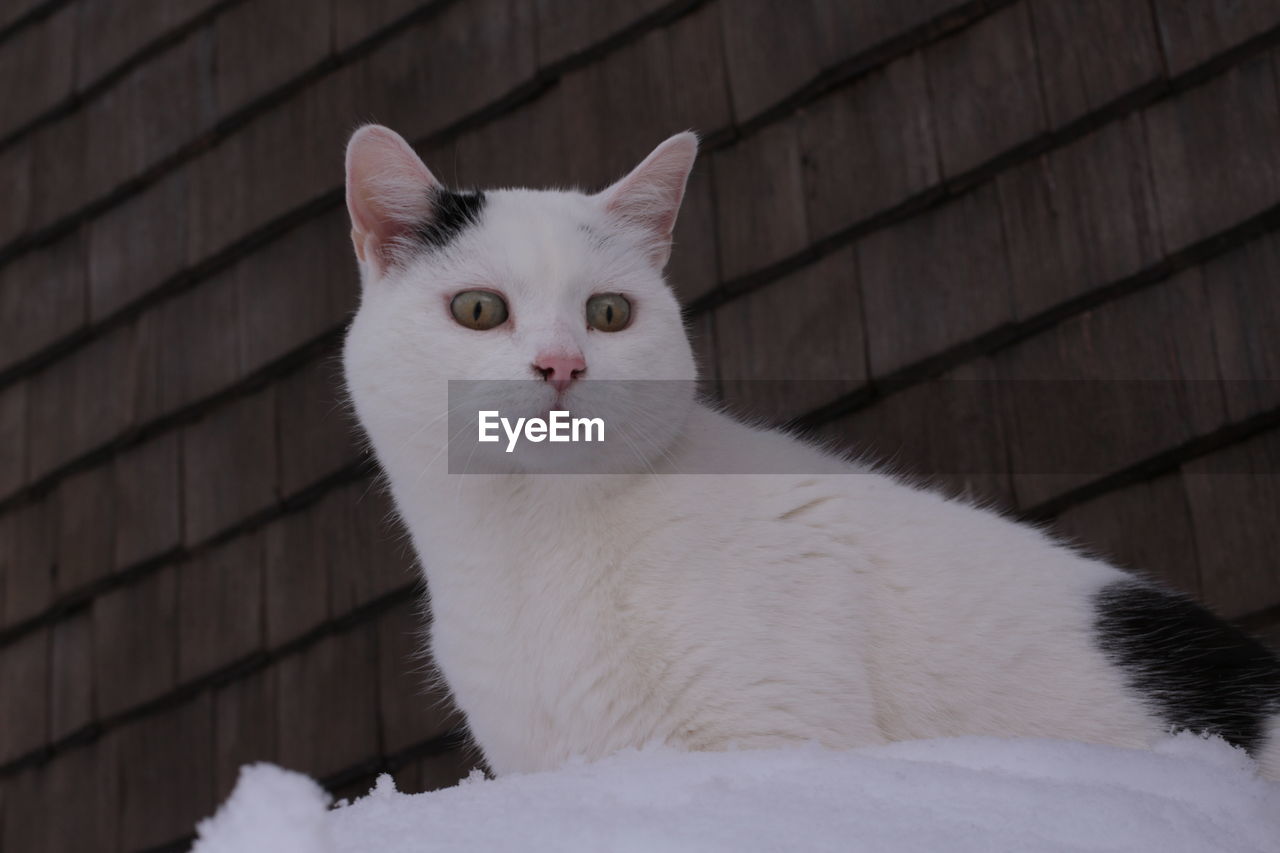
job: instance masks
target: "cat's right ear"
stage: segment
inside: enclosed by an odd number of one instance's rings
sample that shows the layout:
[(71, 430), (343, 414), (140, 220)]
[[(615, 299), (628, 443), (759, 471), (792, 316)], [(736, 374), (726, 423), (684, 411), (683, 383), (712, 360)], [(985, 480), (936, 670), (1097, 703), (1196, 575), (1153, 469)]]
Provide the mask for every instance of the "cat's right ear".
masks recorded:
[(348, 144), (346, 154), (346, 200), (352, 224), (351, 235), (357, 258), (380, 275), (391, 265), (396, 251), (408, 236), (429, 217), (434, 195), (442, 186), (405, 140), (391, 129), (377, 125), (367, 125), (355, 131)]
[(640, 164), (625, 177), (600, 193), (608, 212), (618, 222), (637, 231), (649, 251), (650, 259), (660, 271), (668, 261), (672, 245), (672, 234), (689, 175), (697, 155), (698, 139), (693, 132), (684, 132), (671, 137), (662, 143)]

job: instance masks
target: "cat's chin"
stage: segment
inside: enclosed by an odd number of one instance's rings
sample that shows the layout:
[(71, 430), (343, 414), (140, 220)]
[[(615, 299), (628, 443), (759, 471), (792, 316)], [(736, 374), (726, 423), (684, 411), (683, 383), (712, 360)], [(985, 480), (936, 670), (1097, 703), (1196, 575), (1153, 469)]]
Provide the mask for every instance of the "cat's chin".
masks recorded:
[(532, 474), (587, 475), (653, 473), (667, 470), (671, 447), (684, 428), (695, 401), (693, 382), (652, 380), (606, 381), (585, 381), (559, 392), (546, 384), (528, 381), (451, 383), (448, 468), (450, 474)]
[[(596, 423), (583, 427), (565, 426), (564, 410), (551, 409), (531, 414), (529, 419), (550, 424), (560, 422), (560, 434), (571, 435), (576, 431), (581, 440), (552, 441), (547, 438), (535, 441), (524, 433), (513, 440), (504, 428), (491, 431), (499, 440), (484, 443), (474, 440), (452, 441), (449, 450), (449, 474), (512, 474), (560, 476), (589, 475), (621, 475), (667, 473), (673, 470), (670, 462), (672, 446), (683, 429), (685, 417), (678, 417), (657, 427), (640, 430), (635, 423), (621, 423), (622, 419), (607, 416), (587, 419)], [(603, 424), (603, 429), (592, 429)]]

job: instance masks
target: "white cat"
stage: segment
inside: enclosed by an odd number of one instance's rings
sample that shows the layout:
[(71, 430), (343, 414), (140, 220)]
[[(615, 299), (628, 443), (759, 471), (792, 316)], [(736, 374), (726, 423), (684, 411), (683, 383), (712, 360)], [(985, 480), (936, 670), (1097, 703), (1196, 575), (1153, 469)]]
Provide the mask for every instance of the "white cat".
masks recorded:
[[(991, 512), (902, 483), (779, 432), (739, 423), (694, 399), (695, 365), (678, 306), (661, 273), (698, 140), (689, 132), (669, 138), (625, 178), (598, 194), (521, 189), (459, 194), (445, 190), (399, 135), (373, 125), (356, 132), (347, 151), (347, 198), (363, 283), (362, 302), (346, 340), (345, 367), (351, 398), (384, 470), (429, 582), (432, 652), (483, 753), (496, 773), (553, 768), (574, 754), (590, 758), (655, 741), (697, 751), (815, 741), (836, 748), (950, 735), (1042, 736), (1141, 747), (1175, 727), (1218, 733), (1257, 756), (1266, 774), (1280, 777), (1280, 664), (1260, 645), (1192, 604)], [(480, 406), (527, 417), (557, 408), (599, 411), (625, 442), (607, 451), (614, 474), (547, 474), (543, 462), (456, 434)], [(484, 473), (449, 473), (453, 441), (484, 458)], [(668, 380), (653, 399), (627, 400), (620, 380)], [(449, 380), (513, 380), (501, 383), (449, 387)]]

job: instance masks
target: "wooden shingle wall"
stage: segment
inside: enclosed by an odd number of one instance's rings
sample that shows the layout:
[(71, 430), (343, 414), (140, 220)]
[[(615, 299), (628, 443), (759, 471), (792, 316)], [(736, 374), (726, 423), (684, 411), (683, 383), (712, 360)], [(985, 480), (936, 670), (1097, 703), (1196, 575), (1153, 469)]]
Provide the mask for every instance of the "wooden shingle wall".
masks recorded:
[(705, 143), (679, 224), (671, 272), (712, 391), (740, 409), (805, 428), (1036, 520), (1189, 591), (1263, 634), (1280, 635), (1280, 10), (1267, 0), (912, 0), (772, 2), (765, 0), (323, 0), (305, 5), (272, 0), (9, 0), (0, 18), (0, 636), (0, 849), (25, 851), (182, 849), (194, 823), (230, 790), (239, 763), (264, 758), (319, 776), (340, 794), (359, 792), (383, 769), (409, 791), (449, 784), (475, 760), (457, 748), (461, 722), (422, 683), (418, 576), (339, 401), (336, 347), (358, 294), (340, 191), (342, 145), (357, 124), (376, 119), (404, 133), (440, 175), (458, 184), (605, 185), (675, 130), (697, 128)]

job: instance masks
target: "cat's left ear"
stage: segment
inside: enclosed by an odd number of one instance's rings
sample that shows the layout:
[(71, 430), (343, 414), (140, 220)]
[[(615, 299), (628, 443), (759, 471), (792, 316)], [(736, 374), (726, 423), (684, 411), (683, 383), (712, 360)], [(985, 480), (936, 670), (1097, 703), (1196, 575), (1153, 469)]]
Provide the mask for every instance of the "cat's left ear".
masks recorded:
[(432, 200), (441, 185), (406, 141), (392, 130), (378, 125), (368, 125), (357, 130), (349, 141), (346, 154), (346, 198), (352, 225), (351, 237), (358, 258), (381, 274), (393, 263), (403, 240), (432, 216)]
[(697, 154), (698, 138), (693, 132), (684, 132), (671, 137), (662, 143), (641, 163), (626, 176), (599, 194), (609, 215), (626, 227), (637, 229), (649, 250), (651, 260), (657, 269), (662, 269), (670, 256), (673, 230), (688, 178)]

